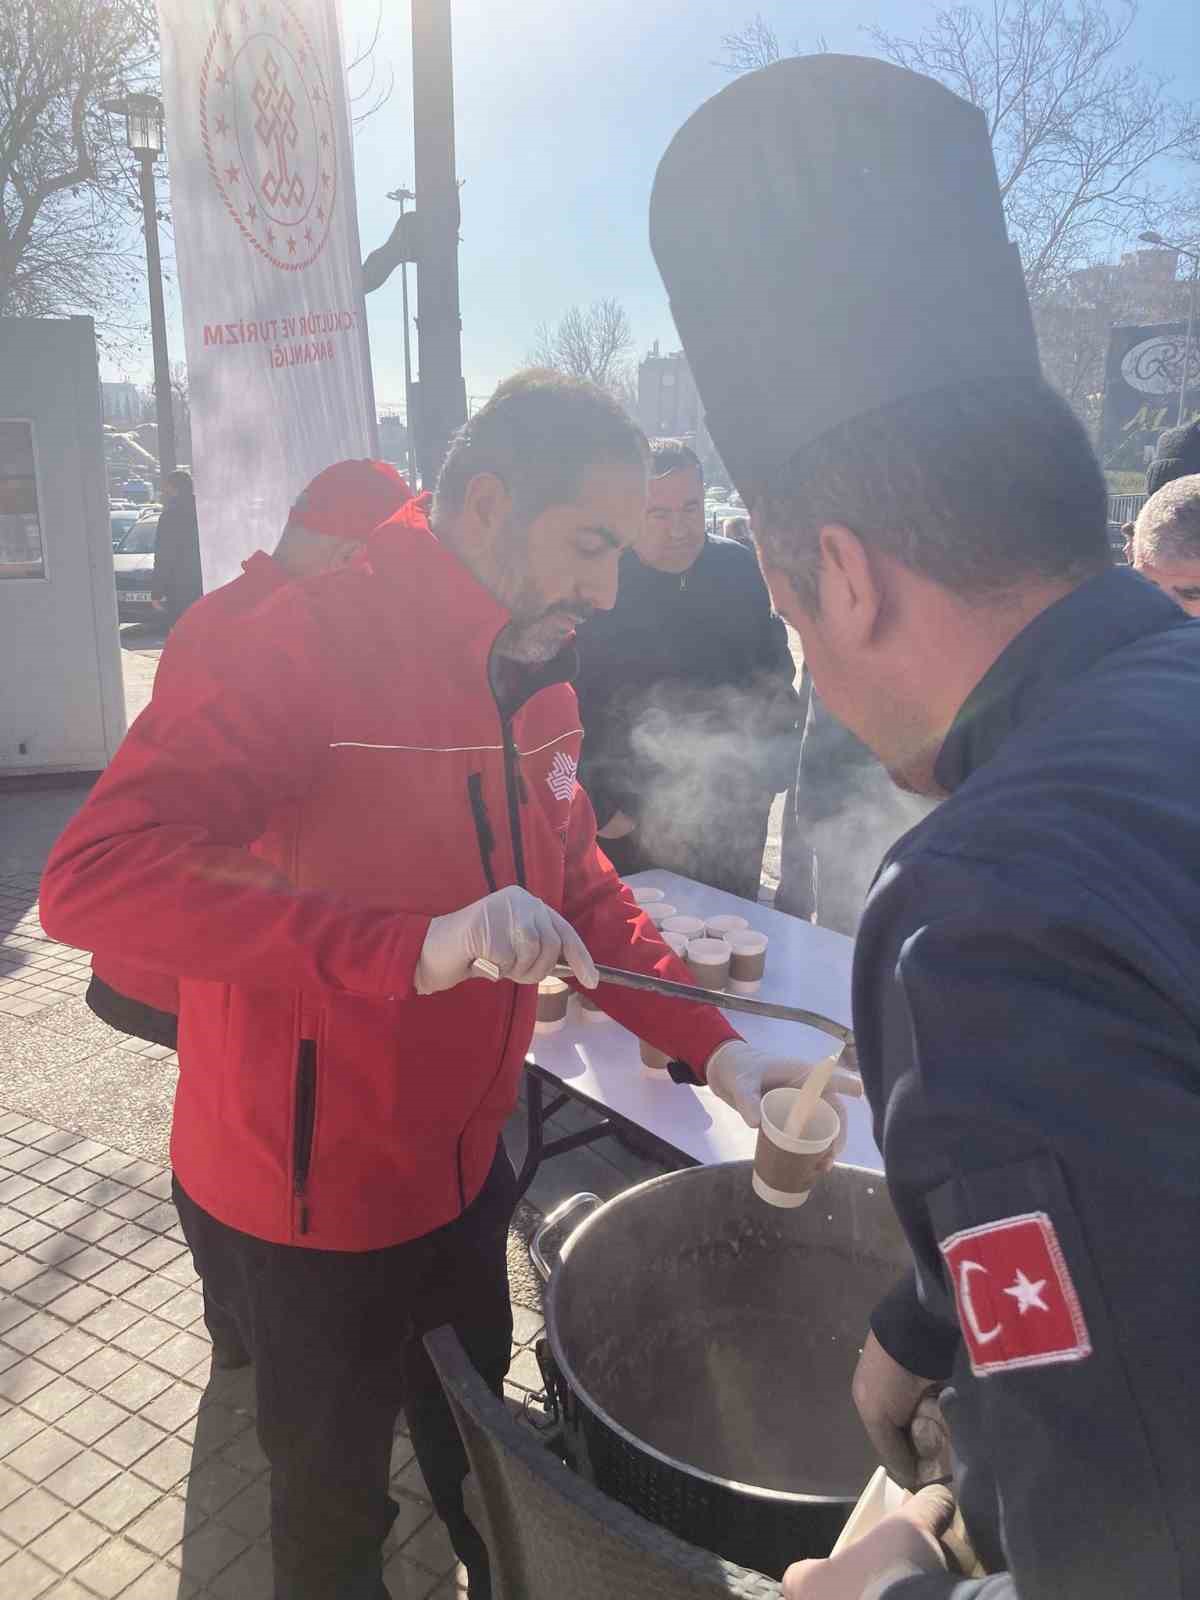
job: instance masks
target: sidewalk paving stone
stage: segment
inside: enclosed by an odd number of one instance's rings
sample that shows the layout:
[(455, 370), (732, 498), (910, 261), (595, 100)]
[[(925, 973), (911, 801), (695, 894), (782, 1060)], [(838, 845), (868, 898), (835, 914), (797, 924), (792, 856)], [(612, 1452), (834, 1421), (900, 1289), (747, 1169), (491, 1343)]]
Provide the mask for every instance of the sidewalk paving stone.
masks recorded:
[[(89, 958), (46, 939), (36, 918), (36, 872), (0, 874), (0, 1600), (270, 1600), (269, 1473), (253, 1425), (253, 1373), (213, 1374), (197, 1281), (172, 1202), (166, 1138), (177, 1065), (172, 1052), (123, 1038), (92, 1015), (82, 998)], [(385, 1582), (393, 1600), (460, 1600), (466, 1589), (401, 1424), (393, 1453), (392, 1492), (401, 1510), (385, 1547)], [(630, 1181), (626, 1158), (607, 1160), (601, 1145), (554, 1163), (554, 1185), (614, 1192)], [(544, 1327), (535, 1294), (514, 1304), (513, 1400), (540, 1383), (529, 1347)]]

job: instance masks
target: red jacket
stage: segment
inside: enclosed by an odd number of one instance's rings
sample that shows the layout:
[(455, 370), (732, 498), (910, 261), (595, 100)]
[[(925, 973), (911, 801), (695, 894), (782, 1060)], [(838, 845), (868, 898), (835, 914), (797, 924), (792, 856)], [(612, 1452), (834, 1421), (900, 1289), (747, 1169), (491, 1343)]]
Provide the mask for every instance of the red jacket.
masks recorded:
[[(598, 960), (686, 976), (596, 846), (593, 809), (574, 781), (581, 737), (574, 691), (552, 673), (506, 724), (490, 687), (490, 652), (508, 613), (430, 533), (419, 508), (407, 505), (372, 544), (369, 565), (282, 589), (203, 671), (163, 686), (54, 850), (42, 883), (42, 920), (50, 936), (87, 948), (118, 944), (139, 961), (182, 976), (173, 1164), (188, 1194), (223, 1222), (264, 1239), (341, 1250), (375, 1249), (422, 1235), (452, 1220), (479, 1192), (515, 1098), (537, 1003), (532, 987), (474, 979), (446, 993), (418, 998), (411, 982), (430, 919), (518, 881), (570, 918)], [(716, 1011), (602, 988), (604, 1006), (643, 1037), (700, 1068), (732, 1031)]]
[[(198, 652), (201, 660), (207, 651), (221, 652), (226, 646), (228, 628), (239, 623), (266, 598), (289, 581), (287, 573), (266, 552), (257, 551), (243, 565), (243, 575), (209, 593), (189, 607), (171, 631), (160, 657), (153, 691), (156, 695), (174, 676), (193, 671)], [(143, 1037), (164, 1038), (163, 1029), (179, 1010), (178, 979), (130, 961), (118, 950), (98, 950), (92, 961), (94, 981), (89, 991), (89, 1003), (98, 1014), (127, 1031), (132, 1027)], [(161, 1014), (138, 1026), (137, 1013), (142, 1007)]]

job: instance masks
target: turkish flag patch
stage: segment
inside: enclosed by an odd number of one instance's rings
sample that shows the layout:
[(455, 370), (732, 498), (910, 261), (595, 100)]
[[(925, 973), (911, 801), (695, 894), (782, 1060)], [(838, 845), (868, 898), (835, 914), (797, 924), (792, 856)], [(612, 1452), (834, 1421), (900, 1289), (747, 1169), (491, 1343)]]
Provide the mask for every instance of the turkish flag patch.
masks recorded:
[(1080, 1304), (1051, 1218), (1039, 1212), (997, 1221), (959, 1232), (939, 1243), (952, 1280), (961, 1330), (967, 1342), (973, 1372), (980, 1377), (1008, 1370), (1083, 1360), (1093, 1351)]

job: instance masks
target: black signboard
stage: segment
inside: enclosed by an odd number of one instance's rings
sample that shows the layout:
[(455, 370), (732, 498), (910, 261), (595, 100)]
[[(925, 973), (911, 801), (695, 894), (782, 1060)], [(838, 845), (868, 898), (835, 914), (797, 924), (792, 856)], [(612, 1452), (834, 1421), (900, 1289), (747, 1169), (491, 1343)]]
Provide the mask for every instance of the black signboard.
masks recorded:
[(1200, 416), (1200, 321), (1198, 317), (1189, 342), (1185, 322), (1112, 327), (1106, 369), (1102, 437), (1103, 464), (1112, 469), (1141, 470), (1161, 431), (1176, 425), (1186, 344), (1188, 373), (1183, 417), (1186, 422)]

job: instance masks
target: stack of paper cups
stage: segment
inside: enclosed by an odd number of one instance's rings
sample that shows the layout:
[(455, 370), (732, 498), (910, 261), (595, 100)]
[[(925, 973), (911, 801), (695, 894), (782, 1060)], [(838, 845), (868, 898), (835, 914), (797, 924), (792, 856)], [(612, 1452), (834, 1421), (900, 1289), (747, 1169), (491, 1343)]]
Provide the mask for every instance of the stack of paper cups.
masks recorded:
[(768, 939), (766, 935), (748, 929), (740, 932), (731, 932), (727, 937), (731, 955), (729, 988), (733, 993), (754, 994), (760, 989), (764, 973)]

